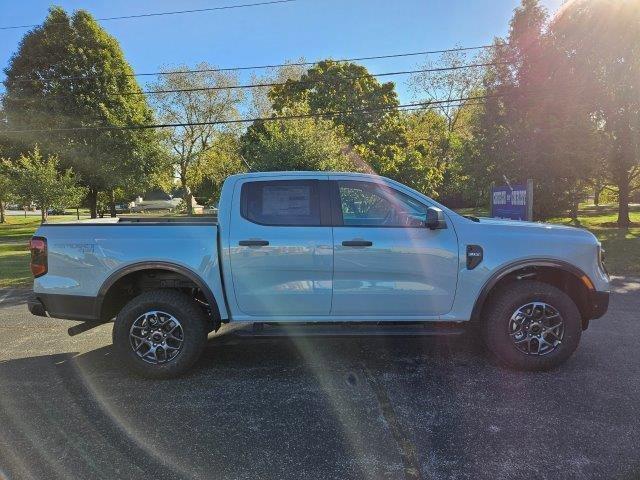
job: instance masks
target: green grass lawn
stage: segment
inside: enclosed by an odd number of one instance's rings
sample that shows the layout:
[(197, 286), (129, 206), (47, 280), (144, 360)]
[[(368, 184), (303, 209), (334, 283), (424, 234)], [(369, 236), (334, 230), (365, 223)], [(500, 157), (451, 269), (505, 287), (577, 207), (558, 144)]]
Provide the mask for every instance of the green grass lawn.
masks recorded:
[[(620, 275), (640, 275), (640, 226), (640, 206), (630, 206), (630, 216), (633, 226), (627, 230), (620, 229), (615, 226), (617, 218), (617, 210), (615, 205), (602, 205), (598, 207), (584, 204), (580, 206), (577, 224), (567, 217), (550, 218), (548, 222), (588, 229), (600, 240), (606, 252), (606, 266), (611, 274)], [(487, 210), (467, 209), (459, 209), (458, 212), (465, 215), (488, 216)]]
[[(22, 287), (30, 285), (32, 280), (29, 268), (29, 258), (28, 241), (40, 224), (40, 216), (8, 216), (6, 224), (0, 224), (0, 288), (7, 287)], [(71, 221), (76, 219), (75, 215), (49, 216), (49, 222)], [(82, 219), (88, 216), (81, 215)]]
[(617, 211), (615, 205), (605, 205), (597, 207), (590, 205), (583, 205), (579, 211), (578, 221), (576, 224), (568, 218), (555, 218), (550, 220), (551, 223), (557, 223), (589, 229), (602, 243), (603, 247), (606, 251), (606, 266), (610, 273), (617, 275), (640, 275), (640, 226), (640, 206), (631, 206), (630, 218), (633, 226), (626, 230), (620, 229), (615, 226), (617, 218)]
[[(606, 205), (598, 207), (584, 205), (580, 207), (578, 223), (574, 223), (568, 218), (558, 218), (550, 219), (550, 223), (566, 224), (588, 229), (598, 237), (606, 251), (606, 263), (610, 273), (618, 275), (640, 275), (640, 227), (634, 226), (625, 231), (615, 227), (616, 215), (615, 205)], [(31, 275), (29, 269), (29, 254), (27, 245), (28, 241), (40, 224), (40, 218), (35, 216), (24, 217), (18, 216), (10, 216), (7, 224), (0, 224), (0, 288), (28, 286), (31, 282)], [(640, 225), (640, 207), (631, 207), (631, 219), (634, 224)], [(50, 216), (49, 222), (69, 221), (75, 219), (74, 215)], [(464, 209), (459, 213), (486, 216), (487, 212)], [(85, 214), (80, 218), (87, 218)]]

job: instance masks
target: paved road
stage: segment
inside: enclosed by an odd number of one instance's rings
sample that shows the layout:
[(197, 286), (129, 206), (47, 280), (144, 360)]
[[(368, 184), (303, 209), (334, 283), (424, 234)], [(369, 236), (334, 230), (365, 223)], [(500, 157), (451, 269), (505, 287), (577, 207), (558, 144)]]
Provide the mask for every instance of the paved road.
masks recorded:
[(204, 358), (189, 377), (168, 381), (148, 381), (123, 374), (113, 362), (109, 325), (72, 338), (65, 335), (69, 322), (31, 317), (15, 294), (6, 297), (0, 306), (0, 478), (98, 478), (335, 479), (562, 478), (638, 478), (640, 474), (640, 351), (637, 340), (640, 336), (640, 282), (619, 281), (608, 316), (591, 324), (577, 353), (558, 371), (532, 374), (512, 372), (491, 364), (471, 338), (392, 339), (234, 340), (211, 338)]

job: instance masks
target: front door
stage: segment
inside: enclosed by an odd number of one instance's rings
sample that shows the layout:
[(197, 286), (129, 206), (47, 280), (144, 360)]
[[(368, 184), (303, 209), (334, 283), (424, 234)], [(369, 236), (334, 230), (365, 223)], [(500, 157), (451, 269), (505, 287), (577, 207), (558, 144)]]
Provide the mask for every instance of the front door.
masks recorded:
[(303, 180), (252, 180), (236, 185), (233, 211), (242, 213), (232, 215), (229, 243), (233, 288), (239, 310), (248, 315), (272, 317), (311, 315), (329, 315), (331, 306), (333, 258), (332, 233), (327, 189), (328, 182), (315, 179)]
[(457, 282), (458, 256), (457, 238), (451, 224), (448, 229), (432, 230), (425, 227), (426, 207), (421, 201), (382, 182), (346, 179), (331, 181), (334, 213), (334, 267), (332, 315), (362, 316), (366, 317), (377, 316), (393, 317), (402, 316), (436, 316), (451, 310)]

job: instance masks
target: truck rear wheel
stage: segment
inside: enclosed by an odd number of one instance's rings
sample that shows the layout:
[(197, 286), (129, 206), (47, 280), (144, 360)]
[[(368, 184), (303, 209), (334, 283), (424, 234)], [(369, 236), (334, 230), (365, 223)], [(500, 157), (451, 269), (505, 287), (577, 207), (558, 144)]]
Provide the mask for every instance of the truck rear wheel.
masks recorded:
[(524, 280), (507, 285), (492, 298), (483, 315), (483, 336), (488, 349), (502, 362), (513, 368), (531, 371), (551, 369), (561, 364), (569, 358), (578, 346), (582, 330), (579, 310), (571, 298), (556, 287), (542, 282), (531, 280)]
[(206, 344), (208, 329), (207, 318), (201, 307), (190, 297), (180, 292), (172, 290), (156, 290), (143, 293), (127, 303), (117, 316), (113, 330), (113, 341), (116, 354), (125, 366), (137, 374), (150, 378), (169, 378), (181, 375), (189, 369), (200, 357)]

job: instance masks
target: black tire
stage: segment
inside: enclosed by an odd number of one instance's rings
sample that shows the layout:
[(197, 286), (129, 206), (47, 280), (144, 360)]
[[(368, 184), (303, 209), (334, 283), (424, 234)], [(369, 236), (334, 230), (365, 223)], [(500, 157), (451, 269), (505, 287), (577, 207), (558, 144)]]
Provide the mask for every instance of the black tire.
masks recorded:
[[(139, 295), (126, 304), (117, 316), (113, 330), (113, 341), (116, 357), (131, 371), (141, 376), (156, 379), (172, 378), (185, 373), (200, 357), (206, 344), (208, 329), (208, 323), (207, 318), (201, 307), (190, 297), (180, 292), (173, 290), (154, 290)], [(144, 360), (135, 352), (130, 339), (130, 333), (134, 322), (144, 314), (156, 310), (172, 315), (180, 324), (183, 333), (179, 351), (171, 358), (162, 363), (150, 363)]]
[[(509, 284), (493, 295), (483, 313), (482, 325), (485, 344), (500, 362), (518, 370), (533, 371), (543, 371), (557, 367), (568, 359), (576, 349), (579, 343), (582, 331), (581, 316), (577, 307), (569, 296), (554, 286), (542, 282), (531, 280), (524, 280)], [(509, 330), (509, 326), (512, 315), (521, 307), (532, 302), (543, 302), (554, 308), (561, 316), (564, 323), (564, 331), (561, 342), (553, 349), (542, 355), (528, 354), (518, 348)], [(534, 340), (533, 345), (540, 348), (539, 344)]]

